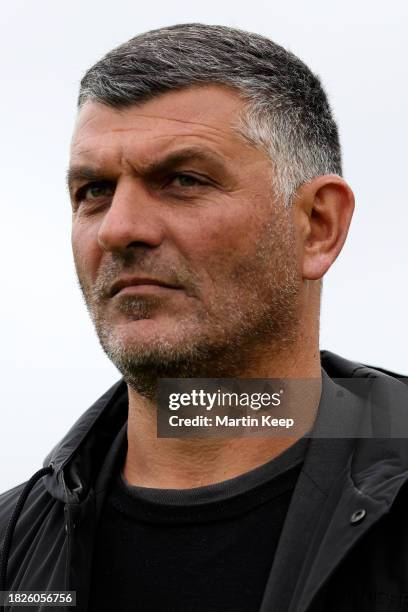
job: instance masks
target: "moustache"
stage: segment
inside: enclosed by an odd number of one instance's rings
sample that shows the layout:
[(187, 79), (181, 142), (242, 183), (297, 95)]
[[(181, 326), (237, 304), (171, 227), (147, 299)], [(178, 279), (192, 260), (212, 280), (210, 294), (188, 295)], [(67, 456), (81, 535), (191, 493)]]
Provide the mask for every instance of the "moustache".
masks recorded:
[(199, 290), (199, 284), (195, 281), (191, 272), (186, 265), (180, 264), (173, 264), (168, 261), (165, 262), (150, 258), (145, 257), (136, 263), (123, 262), (116, 259), (112, 259), (105, 262), (99, 268), (96, 281), (93, 287), (92, 292), (94, 299), (103, 300), (110, 299), (121, 282), (121, 278), (129, 278), (133, 277), (152, 280), (156, 283), (175, 288), (182, 289), (189, 295), (196, 295)]

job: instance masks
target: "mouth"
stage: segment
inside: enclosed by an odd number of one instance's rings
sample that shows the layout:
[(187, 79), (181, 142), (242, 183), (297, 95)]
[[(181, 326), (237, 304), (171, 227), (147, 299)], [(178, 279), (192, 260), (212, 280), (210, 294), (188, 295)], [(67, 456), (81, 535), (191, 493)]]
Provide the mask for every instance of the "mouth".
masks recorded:
[(178, 289), (182, 288), (178, 285), (167, 283), (158, 279), (143, 277), (128, 277), (119, 279), (112, 285), (110, 290), (109, 295), (112, 298), (119, 294), (128, 294), (153, 293), (165, 289)]

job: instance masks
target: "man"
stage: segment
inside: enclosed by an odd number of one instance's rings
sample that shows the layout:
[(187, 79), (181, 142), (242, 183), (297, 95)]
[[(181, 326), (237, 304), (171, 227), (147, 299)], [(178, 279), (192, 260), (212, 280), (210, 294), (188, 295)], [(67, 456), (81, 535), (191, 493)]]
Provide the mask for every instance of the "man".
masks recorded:
[[(406, 387), (396, 376), (319, 350), (320, 281), (343, 247), (354, 208), (353, 194), (342, 176), (338, 132), (320, 82), (300, 60), (262, 36), (219, 26), (185, 24), (141, 34), (108, 54), (87, 72), (82, 81), (68, 177), (73, 213), (72, 245), (79, 282), (102, 347), (124, 377), (81, 417), (30, 480), (0, 497), (2, 548), (0, 586), (2, 590), (74, 590), (79, 611), (252, 611), (395, 610), (408, 606), (407, 530), (404, 519), (408, 460), (405, 442), (379, 428), (377, 417), (392, 424), (394, 412), (402, 413), (408, 397)], [(318, 381), (318, 392), (295, 404), (295, 416), (305, 424), (297, 436), (159, 437), (156, 429), (158, 381), (163, 378), (305, 379)], [(371, 383), (374, 379), (386, 393), (379, 413), (371, 402), (369, 412), (356, 382)], [(358, 425), (362, 416), (369, 421), (374, 438), (362, 435)]]

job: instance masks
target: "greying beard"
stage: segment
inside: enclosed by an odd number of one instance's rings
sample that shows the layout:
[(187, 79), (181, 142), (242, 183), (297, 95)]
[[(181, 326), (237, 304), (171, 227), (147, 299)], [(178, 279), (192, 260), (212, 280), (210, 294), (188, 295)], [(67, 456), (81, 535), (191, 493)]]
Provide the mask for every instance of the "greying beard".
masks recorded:
[[(297, 336), (299, 318), (298, 305), (301, 281), (296, 270), (294, 237), (289, 228), (289, 220), (274, 219), (273, 229), (269, 226), (250, 261), (241, 262), (232, 272), (238, 287), (240, 279), (244, 298), (241, 304), (236, 286), (232, 287), (231, 295), (224, 294), (224, 300), (217, 301), (215, 315), (207, 311), (198, 313), (195, 321), (206, 333), (199, 332), (197, 338), (187, 338), (181, 344), (159, 339), (152, 341), (148, 347), (126, 346), (105, 321), (101, 304), (101, 290), (86, 290), (78, 276), (81, 288), (103, 350), (120, 372), (129, 386), (142, 395), (152, 399), (157, 397), (158, 378), (228, 378), (241, 376), (253, 359), (256, 352), (263, 350), (275, 355), (293, 344)], [(134, 320), (151, 318), (160, 301), (154, 295), (144, 299), (129, 295), (123, 296), (118, 305), (119, 310)], [(264, 270), (265, 262), (269, 262), (267, 276), (262, 276), (258, 270)], [(177, 338), (177, 325), (182, 333), (184, 325), (182, 321), (175, 324)], [(245, 285), (250, 278), (252, 282), (250, 291)]]
[[(255, 322), (249, 317), (230, 331), (230, 335), (223, 337), (201, 337), (199, 341), (185, 342), (182, 346), (161, 340), (151, 343), (149, 347), (141, 350), (136, 346), (129, 348), (122, 344), (113, 330), (95, 321), (95, 325), (102, 348), (121, 373), (128, 385), (143, 396), (154, 400), (157, 396), (158, 378), (238, 378), (254, 357), (254, 352), (259, 351), (262, 345), (266, 345), (271, 354), (282, 351), (284, 347), (292, 344), (296, 329), (292, 324), (295, 320), (294, 312), (291, 308), (288, 299), (294, 304), (294, 295), (291, 291), (286, 294), (280, 318), (276, 319), (277, 312), (267, 314), (259, 321)], [(133, 316), (137, 310), (141, 318), (149, 318), (149, 305), (139, 303), (132, 311)]]

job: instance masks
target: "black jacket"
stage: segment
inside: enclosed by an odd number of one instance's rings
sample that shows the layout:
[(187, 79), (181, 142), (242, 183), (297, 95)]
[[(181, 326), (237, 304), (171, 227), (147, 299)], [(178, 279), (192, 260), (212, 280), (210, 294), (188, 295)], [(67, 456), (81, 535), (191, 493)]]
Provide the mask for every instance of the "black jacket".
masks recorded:
[[(394, 411), (404, 416), (408, 408), (408, 389), (403, 381), (388, 372), (348, 361), (327, 351), (322, 351), (321, 356), (332, 396), (327, 403), (334, 408), (326, 423), (335, 430), (328, 439), (312, 439), (293, 497), (298, 501), (290, 506), (263, 600), (261, 612), (337, 612), (344, 611), (373, 612), (408, 609), (408, 441), (392, 432)], [(43, 467), (28, 481), (0, 495), (0, 590), (74, 590), (77, 594), (77, 612), (87, 611), (93, 544), (95, 530), (109, 481), (122, 460), (127, 418), (127, 386), (121, 379), (87, 410), (46, 458)], [(340, 390), (329, 379), (380, 380), (386, 399), (365, 415), (361, 400), (347, 384)], [(358, 437), (335, 438), (338, 423), (354, 432), (362, 417), (369, 420), (374, 436), (378, 423), (391, 435), (374, 439)], [(287, 575), (292, 576), (293, 588), (282, 591), (280, 584), (288, 584)], [(36, 606), (43, 612), (65, 609)], [(5, 610), (20, 610), (6, 606)]]

